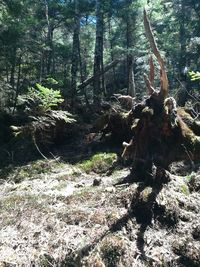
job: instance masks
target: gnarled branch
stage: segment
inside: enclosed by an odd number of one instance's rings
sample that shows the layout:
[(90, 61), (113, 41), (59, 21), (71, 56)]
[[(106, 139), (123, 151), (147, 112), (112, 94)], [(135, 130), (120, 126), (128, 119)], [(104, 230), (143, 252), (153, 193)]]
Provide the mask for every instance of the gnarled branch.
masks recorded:
[(144, 26), (147, 38), (148, 38), (150, 45), (151, 48), (153, 53), (156, 57), (160, 66), (161, 71), (160, 72), (161, 86), (160, 91), (160, 95), (164, 96), (163, 97), (165, 99), (168, 93), (168, 81), (167, 74), (165, 68), (164, 60), (162, 58), (157, 46), (152, 30), (149, 19), (148, 19), (146, 10), (144, 8)]

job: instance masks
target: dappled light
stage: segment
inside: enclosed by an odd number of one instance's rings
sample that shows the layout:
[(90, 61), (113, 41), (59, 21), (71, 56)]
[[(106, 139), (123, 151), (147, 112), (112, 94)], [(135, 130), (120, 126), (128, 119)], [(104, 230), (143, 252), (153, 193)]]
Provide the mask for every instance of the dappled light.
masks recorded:
[(200, 67), (200, 4), (198, 0), (158, 0), (154, 1), (138, 0), (44, 0), (40, 1), (20, 0), (1, 0), (0, 5), (0, 195), (0, 267), (7, 267), (63, 267), (200, 267), (200, 261)]

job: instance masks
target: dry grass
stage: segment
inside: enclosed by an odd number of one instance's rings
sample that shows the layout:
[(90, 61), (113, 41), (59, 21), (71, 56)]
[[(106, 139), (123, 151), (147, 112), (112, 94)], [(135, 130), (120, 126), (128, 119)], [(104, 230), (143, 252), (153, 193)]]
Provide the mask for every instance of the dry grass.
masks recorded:
[(113, 182), (112, 179), (104, 182), (101, 187), (92, 187), (94, 176), (83, 174), (79, 169), (74, 166), (57, 162), (41, 162), (33, 163), (31, 170), (31, 164), (11, 170), (7, 175), (7, 179), (1, 183), (0, 200), (0, 266), (33, 266), (53, 266), (65, 260), (66, 255), (87, 245), (97, 236), (101, 234), (108, 229), (109, 222), (114, 220), (110, 214), (112, 214), (115, 219), (125, 212), (124, 208), (119, 210), (110, 206), (109, 201), (112, 197), (110, 193), (106, 191), (107, 183)]

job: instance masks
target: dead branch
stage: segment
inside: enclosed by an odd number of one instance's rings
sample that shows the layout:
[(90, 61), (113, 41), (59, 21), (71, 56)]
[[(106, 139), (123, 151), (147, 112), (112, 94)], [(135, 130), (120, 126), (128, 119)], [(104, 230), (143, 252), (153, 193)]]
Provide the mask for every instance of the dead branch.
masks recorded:
[(149, 63), (150, 68), (149, 75), (149, 80), (151, 84), (152, 87), (154, 87), (154, 78), (155, 74), (154, 67), (153, 58), (154, 57), (150, 56)]
[(160, 92), (164, 99), (167, 95), (168, 93), (168, 81), (167, 74), (165, 68), (164, 60), (162, 58), (157, 46), (152, 30), (147, 14), (146, 10), (144, 8), (144, 26), (147, 38), (148, 38), (150, 45), (151, 48), (153, 53), (156, 57), (160, 66), (161, 71), (160, 72), (161, 85)]
[(155, 89), (153, 87), (151, 82), (146, 74), (144, 74), (144, 78), (145, 82), (149, 95), (152, 95), (155, 91)]

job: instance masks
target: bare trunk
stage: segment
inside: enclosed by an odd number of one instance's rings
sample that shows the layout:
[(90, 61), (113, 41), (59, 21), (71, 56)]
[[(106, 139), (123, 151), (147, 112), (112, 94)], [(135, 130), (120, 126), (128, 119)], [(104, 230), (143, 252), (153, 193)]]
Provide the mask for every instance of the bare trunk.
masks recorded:
[(102, 67), (103, 61), (102, 56), (103, 58), (103, 5), (101, 0), (96, 0), (96, 41), (95, 45), (94, 64), (94, 69), (93, 73), (95, 78), (94, 81), (94, 87), (93, 98), (94, 104), (99, 104), (101, 101), (102, 95), (101, 76)]
[(181, 6), (179, 11), (180, 13), (181, 18), (180, 22), (179, 31), (180, 51), (179, 66), (180, 79), (184, 87), (181, 88), (178, 94), (178, 104), (181, 106), (185, 106), (185, 104), (188, 98), (188, 93), (186, 92), (190, 90), (189, 89), (187, 85), (187, 73), (185, 73), (185, 68), (187, 64), (186, 51), (187, 53), (186, 44), (185, 21), (186, 12), (186, 8), (184, 0), (181, 0)]
[(130, 96), (134, 97), (136, 93), (135, 92), (135, 85), (134, 76), (133, 65), (134, 61), (133, 56), (131, 49), (133, 48), (134, 42), (134, 36), (133, 38), (134, 33), (133, 24), (134, 22), (132, 18), (131, 19), (130, 9), (130, 5), (132, 1), (127, 1), (127, 11), (128, 9), (127, 17), (126, 30), (127, 48), (127, 54), (128, 52), (127, 59), (127, 92)]
[[(84, 75), (83, 65), (82, 60), (81, 53), (80, 42), (80, 38), (78, 44), (78, 49), (79, 61), (80, 69), (81, 83), (83, 83), (85, 78)], [(87, 107), (90, 108), (90, 104), (88, 99), (86, 90), (87, 89), (83, 88), (83, 92), (85, 99)]]
[(78, 0), (75, 0), (74, 3), (74, 24), (73, 43), (72, 59), (71, 72), (71, 80), (72, 104), (74, 101), (76, 96), (77, 78), (78, 66), (79, 62), (80, 44), (79, 38), (80, 30), (80, 21), (78, 4)]
[(17, 54), (16, 56), (17, 50), (15, 46), (13, 49), (12, 58), (11, 67), (10, 82), (11, 85), (13, 90), (15, 89), (15, 74), (16, 64), (16, 60)]
[(53, 46), (53, 36), (54, 28), (49, 19), (49, 11), (48, 2), (49, 1), (45, 0), (45, 13), (47, 24), (47, 32), (46, 43), (48, 50), (47, 48), (46, 55), (46, 73), (48, 76), (51, 72), (52, 64)]
[[(111, 53), (111, 60), (114, 61), (113, 46), (112, 36), (110, 35), (112, 35), (111, 32), (111, 20), (110, 18), (109, 20), (109, 38)], [(113, 82), (114, 80), (113, 86), (114, 88), (113, 89), (114, 93), (117, 87), (116, 72), (115, 67), (114, 65), (112, 69), (113, 75)], [(108, 16), (111, 18), (111, 14)]]
[(13, 109), (13, 114), (14, 114), (16, 107), (17, 103), (17, 99), (20, 91), (20, 87), (21, 71), (22, 55), (20, 55), (19, 59), (18, 68), (18, 72), (17, 81), (16, 90)]
[(39, 78), (40, 84), (43, 78), (44, 68), (44, 57), (43, 52), (41, 52), (40, 65), (40, 71)]
[(161, 97), (166, 98), (166, 97), (168, 93), (168, 79), (163, 58), (162, 58), (157, 46), (151, 27), (149, 20), (147, 16), (146, 10), (144, 8), (144, 22), (145, 32), (147, 37), (149, 41), (150, 46), (153, 53), (157, 59), (160, 66), (160, 76), (161, 84), (160, 93), (159, 93)]
[(180, 46), (180, 57), (179, 66), (179, 70), (182, 75), (184, 69), (186, 65), (186, 34), (185, 23), (186, 9), (185, 4), (185, 0), (181, 0), (181, 11), (180, 9), (181, 18), (182, 18), (180, 22), (179, 36)]
[(128, 95), (133, 96), (131, 97), (135, 97), (136, 94), (135, 89), (134, 73), (133, 70), (133, 57), (132, 55), (128, 55), (127, 59), (127, 63), (128, 69), (127, 67), (128, 73)]

